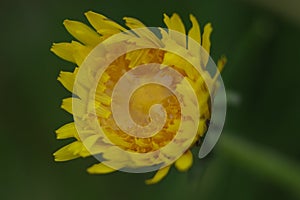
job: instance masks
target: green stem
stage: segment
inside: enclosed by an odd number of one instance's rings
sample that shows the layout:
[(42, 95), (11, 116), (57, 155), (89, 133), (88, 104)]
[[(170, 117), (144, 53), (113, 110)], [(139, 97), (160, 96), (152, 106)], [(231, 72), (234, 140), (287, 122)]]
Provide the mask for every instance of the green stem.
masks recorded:
[(241, 167), (245, 168), (258, 174), (260, 174), (268, 178), (280, 186), (284, 187), (292, 192), (296, 195), (300, 197), (300, 165), (277, 152), (273, 150), (254, 144), (244, 140), (225, 133), (222, 136), (218, 145), (218, 151), (222, 151), (222, 154), (236, 163), (241, 165)]

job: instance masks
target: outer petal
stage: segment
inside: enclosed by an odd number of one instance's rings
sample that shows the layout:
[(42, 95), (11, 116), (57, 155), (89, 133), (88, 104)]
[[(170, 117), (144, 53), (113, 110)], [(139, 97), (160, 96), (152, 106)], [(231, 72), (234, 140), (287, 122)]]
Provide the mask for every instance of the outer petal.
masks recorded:
[(129, 68), (133, 68), (136, 67), (141, 64), (145, 64), (149, 62), (152, 58), (150, 53), (150, 49), (145, 49), (141, 50), (138, 51), (134, 52), (133, 52), (126, 54), (126, 59), (130, 61)]
[(86, 16), (91, 25), (96, 29), (98, 33), (105, 36), (107, 35), (111, 35), (116, 34), (122, 31), (126, 31), (127, 30), (117, 23), (109, 19), (105, 16), (91, 11), (89, 11), (85, 13)]
[[(82, 105), (83, 106), (78, 106), (74, 109), (76, 109), (76, 113), (73, 113), (73, 102), (76, 101), (76, 105), (78, 105), (82, 104), (82, 101), (78, 98), (74, 97), (71, 97), (63, 99), (61, 107), (63, 109), (71, 114), (76, 115), (74, 114), (81, 116), (83, 116), (86, 112), (86, 108)], [(97, 112), (97, 107), (96, 110)]]
[(78, 42), (74, 41), (72, 41), (73, 47), (74, 49), (73, 56), (77, 65), (80, 66), (82, 63), (86, 58), (89, 54), (92, 49), (93, 48), (85, 46)]
[(164, 21), (168, 29), (174, 30), (182, 33), (184, 36), (181, 37), (180, 35), (178, 38), (178, 34), (174, 33), (173, 34), (171, 30), (170, 33), (169, 32), (171, 38), (175, 40), (178, 44), (186, 48), (186, 39), (185, 34), (186, 35), (185, 27), (181, 19), (178, 14), (174, 13), (170, 19), (165, 13), (164, 16)]
[(73, 87), (75, 80), (78, 69), (79, 68), (75, 68), (74, 72), (69, 72), (61, 71), (58, 78), (57, 79), (58, 81), (62, 83), (62, 84), (67, 90), (71, 92), (73, 91)]
[(73, 113), (72, 110), (72, 99), (74, 98), (71, 97), (69, 98), (67, 98), (63, 99), (61, 107), (63, 109), (71, 114)]
[(207, 54), (201, 56), (204, 66), (206, 66), (207, 63), (209, 58), (211, 44), (210, 40), (210, 36), (212, 32), (213, 29), (212, 28), (211, 23), (207, 23), (209, 24), (206, 24), (204, 28), (204, 32), (202, 38), (202, 47), (206, 50)]
[(72, 44), (70, 43), (65, 42), (63, 43), (54, 43), (50, 50), (58, 56), (63, 59), (67, 61), (75, 63), (75, 58), (73, 56), (74, 48)]
[(122, 18), (125, 20), (126, 24), (126, 26), (132, 29), (141, 28), (146, 27), (142, 22), (135, 18), (127, 17)]
[(188, 36), (192, 38), (200, 44), (201, 44), (201, 34), (200, 27), (196, 18), (191, 14), (190, 16), (190, 20), (192, 23), (192, 27), (189, 31)]
[(74, 159), (80, 157), (85, 157), (90, 155), (85, 148), (81, 142), (77, 141), (63, 147), (57, 151), (53, 154), (55, 158), (55, 161), (66, 161)]
[(89, 168), (87, 170), (88, 173), (93, 174), (105, 174), (110, 173), (118, 170), (109, 167), (101, 163), (98, 164), (95, 164)]
[[(199, 58), (200, 53), (200, 49), (199, 46), (201, 43), (201, 36), (200, 27), (196, 18), (192, 15), (190, 15), (190, 19), (192, 23), (192, 27), (189, 31), (188, 36), (193, 39), (197, 42), (199, 43), (199, 45), (191, 42), (191, 40), (188, 40), (188, 47), (189, 51), (193, 53), (196, 58)], [(200, 60), (197, 60), (198, 63), (200, 63)]]
[(186, 171), (192, 166), (193, 160), (193, 156), (190, 150), (189, 150), (181, 156), (175, 163), (175, 167), (180, 171), (182, 172)]
[(64, 139), (74, 137), (76, 137), (77, 133), (77, 132), (74, 122), (66, 124), (65, 125), (61, 127), (57, 130), (56, 129), (57, 139)]
[(168, 173), (170, 169), (171, 165), (170, 165), (168, 166), (167, 166), (163, 168), (158, 170), (155, 175), (152, 179), (149, 179), (144, 182), (147, 184), (153, 184), (157, 183), (163, 179)]
[(222, 56), (218, 61), (217, 66), (220, 73), (222, 71), (224, 67), (227, 62), (227, 58), (224, 56)]
[(86, 45), (95, 46), (101, 42), (102, 40), (99, 34), (98, 34), (88, 26), (81, 22), (69, 20), (65, 20), (64, 22), (64, 26), (65, 26), (69, 33), (81, 42)]
[(227, 58), (224, 56), (223, 56), (218, 60), (217, 65), (218, 69), (214, 76), (214, 79), (217, 79), (224, 67), (227, 62)]
[[(158, 46), (162, 46), (162, 44), (160, 40), (156, 37), (154, 33), (147, 29), (142, 30), (144, 31), (135, 30), (134, 32), (138, 35), (143, 38), (147, 38), (152, 42), (156, 44)], [(143, 28), (147, 27), (140, 21), (134, 18), (128, 17), (124, 17), (123, 19), (125, 20), (126, 24), (126, 26), (132, 29)]]
[(85, 46), (78, 42), (74, 41), (70, 42), (72, 43), (54, 43), (52, 47), (51, 46), (51, 51), (61, 58), (70, 62), (76, 63), (79, 67), (81, 64), (91, 51), (91, 47), (89, 47)]

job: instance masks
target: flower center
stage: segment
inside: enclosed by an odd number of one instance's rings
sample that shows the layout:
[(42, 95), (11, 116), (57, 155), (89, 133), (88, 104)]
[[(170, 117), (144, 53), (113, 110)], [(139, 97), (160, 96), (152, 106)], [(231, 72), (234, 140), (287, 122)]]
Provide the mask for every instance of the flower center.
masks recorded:
[[(101, 105), (103, 115), (98, 116), (98, 120), (107, 138), (115, 145), (127, 151), (131, 151), (141, 153), (145, 153), (155, 151), (167, 145), (175, 136), (179, 128), (181, 121), (181, 111), (180, 104), (175, 95), (167, 88), (161, 85), (152, 83), (146, 84), (138, 88), (131, 94), (129, 102), (129, 113), (132, 120), (140, 126), (144, 127), (151, 123), (151, 119), (150, 115), (152, 106), (158, 104), (162, 106), (166, 114), (166, 119), (161, 130), (151, 137), (143, 138), (128, 134), (119, 127), (112, 114), (111, 103), (112, 95), (115, 87), (118, 82), (126, 73), (143, 65), (149, 63), (157, 63), (161, 64), (165, 63), (176, 70), (190, 81), (195, 86), (194, 91), (200, 90), (196, 83), (202, 78), (196, 75), (198, 72), (191, 71), (192, 66), (183, 59), (175, 55), (170, 54), (158, 49), (143, 49), (130, 52), (118, 58), (113, 62), (109, 66), (105, 71), (98, 84), (96, 92), (95, 105)], [(175, 88), (182, 81), (175, 78), (174, 77), (173, 84)], [(207, 98), (202, 99), (202, 107), (208, 107), (207, 102)], [(192, 78), (187, 74), (193, 74)], [(201, 85), (205, 90), (206, 86)], [(173, 64), (168, 63), (173, 60)]]
[[(144, 153), (157, 150), (168, 144), (175, 136), (179, 127), (181, 114), (180, 105), (174, 94), (167, 88), (161, 85), (151, 83), (149, 84), (143, 85), (134, 91), (131, 96), (129, 102), (129, 108), (130, 116), (135, 123), (141, 126), (147, 126), (151, 121), (149, 114), (151, 107), (156, 104), (160, 105), (165, 109), (166, 117), (166, 121), (161, 130), (151, 137), (141, 138), (127, 134), (126, 132), (122, 131), (116, 122), (112, 114), (107, 117), (98, 117), (99, 122), (105, 134), (110, 141), (117, 146), (123, 149), (135, 152)], [(103, 77), (101, 78), (96, 91), (95, 105), (101, 104), (107, 111), (112, 112), (111, 105), (110, 103), (105, 104), (100, 96), (107, 96), (111, 97), (116, 84), (125, 73), (144, 63), (162, 63), (164, 52), (160, 50), (146, 49), (131, 52), (116, 59), (106, 70)], [(142, 57), (147, 54), (147, 57)], [(98, 93), (99, 98), (96, 97)]]

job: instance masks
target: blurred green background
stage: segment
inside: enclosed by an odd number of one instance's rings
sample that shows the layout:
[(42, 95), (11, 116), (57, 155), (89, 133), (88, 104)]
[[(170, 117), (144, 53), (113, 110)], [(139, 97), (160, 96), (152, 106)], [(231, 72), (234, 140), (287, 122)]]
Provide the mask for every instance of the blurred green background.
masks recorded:
[[(70, 0), (60, 1), (16, 0), (12, 1), (2, 0), (0, 4), (1, 42), (0, 55), (1, 65), (0, 80), (1, 100), (0, 130), (1, 135), (0, 146), (1, 159), (0, 174), (1, 178), (0, 193), (0, 200), (13, 199), (73, 200), (82, 199), (242, 199), (300, 199), (300, 137), (298, 125), (299, 118), (300, 86), (298, 75), (300, 71), (300, 0), (228, 0), (194, 1), (158, 0), (139, 1), (127, 0)], [(214, 29), (212, 37), (212, 56), (215, 60), (225, 53), (229, 61), (223, 73), (223, 77), (227, 90), (241, 98), (239, 102), (229, 104), (226, 123), (222, 136), (213, 152), (203, 160), (196, 159), (192, 168), (188, 173), (179, 173), (173, 168), (167, 177), (159, 184), (150, 186), (144, 185), (144, 180), (153, 176), (153, 173), (141, 174), (130, 174), (119, 172), (107, 175), (88, 175), (85, 169), (96, 161), (92, 158), (75, 160), (58, 164), (53, 161), (52, 153), (71, 141), (57, 141), (53, 130), (72, 120), (71, 116), (59, 108), (61, 99), (70, 95), (56, 80), (60, 70), (71, 70), (74, 66), (54, 56), (49, 50), (53, 42), (70, 41), (72, 38), (63, 27), (62, 23), (65, 18), (80, 20), (86, 22), (83, 13), (89, 10), (99, 12), (121, 23), (122, 16), (131, 16), (139, 19), (149, 26), (163, 26), (162, 14), (178, 12), (189, 27), (188, 14), (193, 13), (202, 25), (208, 22), (212, 22)]]

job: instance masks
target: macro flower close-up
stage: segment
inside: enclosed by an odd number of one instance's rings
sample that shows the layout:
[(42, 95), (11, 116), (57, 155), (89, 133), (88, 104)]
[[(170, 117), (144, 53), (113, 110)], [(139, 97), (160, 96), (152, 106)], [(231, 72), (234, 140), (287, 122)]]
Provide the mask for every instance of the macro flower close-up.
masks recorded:
[[(161, 104), (166, 110), (167, 118), (157, 133), (150, 137), (140, 137), (133, 135), (129, 135), (120, 128), (116, 122), (112, 113), (112, 94), (120, 78), (127, 72), (133, 69), (141, 69), (141, 65), (149, 63), (158, 63), (177, 70), (184, 78), (182, 80), (171, 77), (171, 86), (183, 96), (188, 89), (183, 83), (185, 79), (192, 85), (192, 89), (196, 92), (199, 115), (197, 119), (186, 120), (182, 134), (190, 139), (181, 138), (183, 143), (191, 139), (191, 144), (174, 161), (159, 168), (153, 178), (146, 180), (146, 184), (153, 184), (158, 182), (166, 176), (170, 168), (174, 164), (178, 171), (187, 171), (193, 164), (193, 154), (189, 149), (196, 145), (200, 145), (207, 129), (211, 114), (211, 97), (209, 87), (213, 92), (217, 87), (217, 79), (227, 60), (223, 56), (218, 62), (218, 70), (212, 76), (206, 68), (208, 64), (211, 45), (210, 36), (212, 32), (212, 27), (210, 23), (205, 25), (202, 33), (198, 22), (194, 15), (189, 15), (192, 26), (188, 31), (178, 14), (174, 14), (170, 17), (165, 14), (163, 20), (167, 29), (160, 29), (161, 36), (157, 36), (140, 21), (134, 18), (124, 17), (125, 25), (129, 30), (101, 14), (90, 11), (85, 13), (85, 15), (92, 27), (81, 22), (70, 20), (65, 20), (64, 25), (67, 30), (77, 41), (58, 43), (53, 44), (51, 51), (61, 58), (77, 65), (73, 72), (61, 71), (58, 79), (65, 88), (73, 93), (73, 97), (63, 99), (61, 108), (74, 115), (72, 108), (74, 102), (79, 101), (83, 104), (82, 95), (90, 92), (91, 88), (95, 88), (95, 98), (90, 100), (94, 102), (96, 119), (103, 129), (106, 138), (100, 136), (95, 128), (81, 120), (79, 128), (75, 126), (75, 122), (68, 123), (56, 131), (57, 139), (75, 138), (75, 141), (63, 147), (54, 153), (55, 161), (66, 161), (81, 157), (86, 157), (96, 154), (100, 154), (108, 160), (112, 158), (117, 159), (118, 165), (117, 169), (109, 167), (101, 162), (90, 167), (86, 170), (92, 174), (106, 174), (129, 166), (121, 163), (124, 159), (121, 153), (116, 153), (107, 143), (108, 138), (114, 145), (124, 150), (143, 154), (157, 151), (154, 159), (159, 159), (162, 163), (169, 159), (170, 155), (159, 149), (169, 144), (178, 132), (181, 121), (182, 110), (175, 95), (166, 88), (161, 85), (151, 83), (142, 85), (131, 95), (129, 103), (131, 118), (145, 129), (147, 124), (151, 123), (154, 128), (158, 126), (160, 120), (150, 119), (148, 113), (152, 105)], [(148, 48), (127, 52), (111, 62), (95, 85), (90, 85), (83, 83), (80, 89), (85, 91), (75, 91), (74, 86), (78, 71), (90, 53), (102, 42), (117, 34), (128, 37), (127, 45), (138, 45), (139, 41), (153, 43), (156, 48)], [(186, 54), (190, 53), (199, 64), (199, 73), (185, 58), (164, 50), (166, 46), (176, 49), (182, 49)], [(149, 159), (145, 161), (136, 161), (135, 168), (145, 164), (151, 166), (159, 163)], [(191, 136), (193, 120), (199, 121), (196, 134)], [(86, 75), (90, 70), (85, 75), (81, 82), (90, 82), (93, 78)], [(155, 75), (155, 68), (147, 72), (147, 76)], [(96, 74), (102, 64), (98, 61), (94, 74)], [(126, 47), (119, 45), (112, 48), (121, 49)], [(82, 129), (83, 135), (78, 134), (78, 128)], [(86, 112), (84, 116), (91, 116), (92, 114)], [(116, 98), (126, 98), (119, 94)], [(128, 158), (130, 163), (134, 162), (132, 158)], [(203, 47), (197, 48), (196, 42)], [(142, 80), (141, 74), (136, 74)], [(142, 130), (136, 130), (140, 135)], [(109, 57), (114, 53), (107, 53)], [(88, 150), (85, 144), (90, 145)], [(176, 32), (183, 34), (177, 36)], [(185, 100), (187, 105), (189, 100)], [(188, 39), (185, 38), (188, 33)]]
[(0, 170), (0, 200), (88, 200), (93, 199), (116, 200), (183, 200), (267, 200), (300, 200), (300, 171), (299, 120), (300, 84), (298, 76), (300, 72), (300, 0), (213, 0), (209, 1), (193, 0), (188, 1), (160, 0), (72, 0), (57, 1), (17, 0), (13, 1), (1, 0), (0, 5), (1, 38), (0, 59), (1, 63), (0, 84), (1, 97), (0, 128), (0, 151), (2, 155)]

